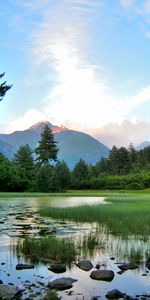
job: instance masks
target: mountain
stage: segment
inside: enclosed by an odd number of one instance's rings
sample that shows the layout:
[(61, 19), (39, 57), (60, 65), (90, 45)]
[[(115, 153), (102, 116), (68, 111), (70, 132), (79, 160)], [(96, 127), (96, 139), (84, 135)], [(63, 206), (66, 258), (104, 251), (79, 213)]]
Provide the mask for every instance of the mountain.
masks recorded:
[(5, 156), (11, 159), (12, 158), (14, 153), (17, 151), (15, 147), (12, 145), (8, 144), (8, 143), (1, 140), (0, 141), (0, 153), (4, 154)]
[[(10, 134), (0, 134), (0, 140), (10, 145), (16, 149), (18, 149), (21, 145), (25, 144), (29, 144), (33, 149), (37, 146), (40, 136), (41, 132), (46, 124), (51, 128), (57, 142), (58, 148), (59, 148), (58, 157), (59, 160), (64, 160), (71, 170), (77, 162), (78, 162), (80, 158), (84, 160), (88, 163), (94, 164), (102, 158), (100, 157), (105, 157), (109, 154), (109, 149), (105, 145), (98, 141), (94, 138), (87, 134), (62, 127), (56, 126), (47, 121), (43, 121), (36, 124), (23, 131), (16, 131)], [(9, 157), (8, 153), (6, 148), (3, 152)]]
[(147, 147), (150, 147), (150, 142), (148, 141), (146, 141), (142, 143), (135, 148), (138, 150), (138, 151), (143, 149)]

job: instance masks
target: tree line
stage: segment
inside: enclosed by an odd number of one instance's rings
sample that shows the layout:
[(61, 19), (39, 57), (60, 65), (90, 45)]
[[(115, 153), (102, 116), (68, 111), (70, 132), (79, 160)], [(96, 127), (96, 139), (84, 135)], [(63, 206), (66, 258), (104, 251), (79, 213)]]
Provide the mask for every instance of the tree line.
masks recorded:
[[(64, 161), (57, 161), (58, 149), (51, 130), (46, 126), (41, 134), (40, 140), (38, 145), (34, 151), (27, 145), (22, 145), (14, 155), (13, 159), (11, 161), (0, 152), (0, 191), (31, 191), (44, 192), (63, 191), (69, 189), (142, 189), (150, 187), (150, 146), (139, 151), (135, 150), (132, 144), (128, 148), (122, 147), (118, 148), (115, 146), (111, 149), (107, 158), (103, 158), (94, 165), (88, 165), (84, 160), (80, 159), (71, 172)], [(0, 102), (8, 91), (11, 89), (12, 85), (8, 85), (6, 81), (3, 81), (0, 85)], [(5, 73), (0, 73), (0, 80), (4, 78)]]
[(76, 163), (73, 170), (70, 171), (67, 165), (64, 161), (57, 161), (57, 155), (59, 150), (51, 129), (46, 125), (41, 134), (39, 142), (34, 151), (27, 145), (22, 145), (14, 155), (13, 159), (11, 161), (0, 152), (0, 192), (22, 192), (26, 191), (37, 192), (56, 192), (65, 191), (68, 189), (111, 189), (141, 189), (150, 187), (150, 146), (139, 151), (135, 150), (132, 144), (128, 148), (122, 147), (118, 148), (115, 146), (111, 149), (107, 158), (103, 158), (94, 165), (90, 165), (81, 159)]

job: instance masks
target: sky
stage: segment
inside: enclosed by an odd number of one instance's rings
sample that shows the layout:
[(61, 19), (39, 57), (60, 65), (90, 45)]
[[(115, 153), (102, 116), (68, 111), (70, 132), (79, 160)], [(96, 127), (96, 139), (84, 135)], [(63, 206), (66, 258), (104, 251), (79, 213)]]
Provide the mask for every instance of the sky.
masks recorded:
[(0, 103), (0, 133), (7, 133), (17, 130), (23, 130), (40, 121), (47, 120), (55, 125), (62, 125), (72, 129), (89, 133), (110, 147), (115, 144), (119, 146), (127, 146), (132, 142), (135, 146), (146, 140), (150, 140), (150, 0), (23, 0), (0, 0), (0, 73), (5, 72), (5, 79), (9, 84), (13, 84), (12, 89), (8, 91), (4, 99)]

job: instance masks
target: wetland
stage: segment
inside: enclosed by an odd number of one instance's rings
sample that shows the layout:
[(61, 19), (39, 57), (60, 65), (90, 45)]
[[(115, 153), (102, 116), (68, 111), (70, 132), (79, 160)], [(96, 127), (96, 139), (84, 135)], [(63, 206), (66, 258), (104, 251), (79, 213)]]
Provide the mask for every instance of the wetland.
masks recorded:
[[(122, 299), (150, 299), (150, 219), (149, 215), (150, 209), (150, 198), (149, 193), (117, 193), (113, 193), (74, 195), (58, 195), (54, 196), (26, 195), (26, 197), (14, 195), (0, 195), (0, 274), (1, 286), (3, 285), (17, 288), (20, 292), (16, 297), (20, 299), (52, 299), (56, 296), (49, 295), (50, 285), (56, 280), (63, 278), (74, 279), (70, 287), (63, 290), (57, 289), (58, 296), (62, 299), (80, 300), (81, 299), (107, 299), (110, 291), (119, 290), (122, 294)], [(92, 279), (91, 272), (112, 271), (113, 273), (111, 280), (103, 279)], [(87, 271), (84, 267), (79, 267), (79, 262), (91, 263), (91, 267)], [(30, 267), (32, 268), (20, 268), (20, 265)], [(12, 299), (10, 295), (7, 299)], [(108, 298), (111, 299), (120, 299), (118, 298)]]

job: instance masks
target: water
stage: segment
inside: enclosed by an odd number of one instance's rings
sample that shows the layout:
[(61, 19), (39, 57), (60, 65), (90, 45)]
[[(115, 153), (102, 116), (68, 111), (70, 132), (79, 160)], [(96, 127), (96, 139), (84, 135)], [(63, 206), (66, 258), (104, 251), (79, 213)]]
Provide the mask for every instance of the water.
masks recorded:
[[(78, 280), (73, 286), (72, 290), (72, 296), (69, 296), (67, 291), (61, 292), (60, 294), (63, 300), (68, 299), (80, 299), (89, 300), (94, 296), (101, 296), (100, 299), (104, 299), (107, 292), (117, 287), (122, 292), (131, 296), (142, 295), (147, 295), (147, 300), (150, 293), (150, 273), (145, 264), (145, 256), (149, 246), (149, 240), (144, 241), (140, 238), (138, 239), (133, 236), (124, 240), (119, 237), (115, 237), (111, 234), (106, 233), (105, 228), (98, 227), (96, 223), (88, 224), (89, 223), (79, 224), (69, 221), (65, 221), (61, 222), (47, 218), (40, 217), (37, 213), (38, 209), (44, 205), (61, 206), (69, 206), (91, 204), (104, 204), (104, 198), (98, 197), (74, 197), (56, 198), (9, 198), (0, 200), (0, 278), (4, 284), (8, 284), (12, 283), (18, 286), (27, 286), (27, 292), (23, 293), (22, 299), (26, 299), (31, 293), (33, 289), (28, 290), (29, 283), (35, 283), (38, 287), (38, 282), (42, 283), (46, 285), (50, 281), (56, 278), (69, 276)], [(84, 258), (91, 259), (94, 266), (100, 262), (101, 268), (113, 270), (115, 274), (113, 281), (109, 282), (91, 280), (90, 275), (91, 271), (87, 272), (80, 270), (74, 263), (64, 274), (55, 274), (48, 270), (48, 265), (38, 264), (34, 269), (17, 271), (16, 268), (16, 263), (27, 263), (27, 260), (23, 256), (17, 257), (16, 252), (14, 250), (19, 237), (23, 239), (26, 236), (33, 236), (38, 237), (41, 233), (43, 229), (47, 229), (47, 234), (51, 234), (51, 229), (55, 229), (55, 234), (61, 238), (68, 237), (72, 238), (78, 245), (80, 240), (82, 243), (84, 239), (88, 239), (89, 236), (98, 242), (95, 247), (83, 249), (82, 248), (78, 258)], [(131, 255), (132, 249), (142, 254), (142, 257), (137, 269), (125, 271), (122, 275), (118, 274), (118, 263), (127, 261)], [(39, 287), (39, 296), (36, 295), (34, 299), (42, 299), (40, 295), (44, 289), (41, 284)], [(113, 261), (112, 256), (115, 258)]]

